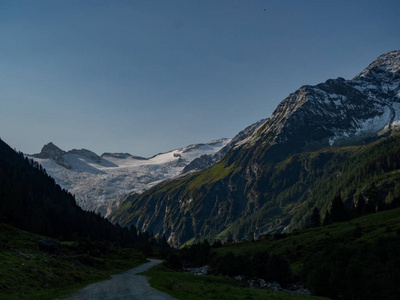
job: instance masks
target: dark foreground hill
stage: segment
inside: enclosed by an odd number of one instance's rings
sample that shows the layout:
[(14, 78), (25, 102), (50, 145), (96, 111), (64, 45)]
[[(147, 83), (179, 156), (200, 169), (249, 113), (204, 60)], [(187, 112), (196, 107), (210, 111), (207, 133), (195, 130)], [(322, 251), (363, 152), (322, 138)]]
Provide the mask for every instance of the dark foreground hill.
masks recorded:
[(137, 250), (129, 248), (121, 248), (109, 242), (103, 241), (90, 241), (86, 239), (75, 241), (53, 242), (57, 247), (57, 251), (50, 251), (39, 246), (43, 240), (48, 241), (48, 237), (38, 235), (4, 224), (0, 224), (0, 299), (5, 300), (34, 299), (46, 300), (55, 299), (70, 293), (94, 281), (105, 280), (112, 274), (127, 270), (145, 262), (145, 256)]
[(218, 242), (211, 246), (206, 242), (196, 244), (182, 249), (168, 260), (169, 266), (177, 268), (209, 265), (210, 274), (218, 274), (232, 277), (241, 276), (245, 282), (250, 279), (261, 278), (268, 282), (278, 281), (281, 286), (287, 288), (293, 287), (292, 283), (301, 284), (315, 295), (324, 296), (330, 299), (399, 299), (400, 261), (398, 253), (400, 248), (400, 209), (394, 209), (354, 219), (348, 222), (340, 222), (325, 226), (321, 226), (287, 234), (268, 235), (258, 241), (222, 245)]

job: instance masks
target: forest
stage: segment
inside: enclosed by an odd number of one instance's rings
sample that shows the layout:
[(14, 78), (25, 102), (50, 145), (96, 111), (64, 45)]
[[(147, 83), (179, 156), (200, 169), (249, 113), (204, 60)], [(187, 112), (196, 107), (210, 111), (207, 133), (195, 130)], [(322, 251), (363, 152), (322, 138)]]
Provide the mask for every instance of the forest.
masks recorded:
[(93, 212), (84, 211), (77, 205), (73, 195), (59, 186), (46, 172), (41, 165), (25, 157), (22, 153), (12, 149), (0, 139), (0, 223), (5, 223), (30, 232), (57, 239), (61, 241), (82, 239), (91, 240), (103, 240), (118, 244), (123, 247), (133, 247), (139, 249), (145, 253), (151, 253), (151, 243), (157, 241), (146, 232), (137, 232), (134, 226), (128, 228), (112, 224), (108, 220)]
[[(245, 283), (252, 279), (262, 279), (268, 282), (278, 282), (281, 287), (289, 289), (300, 284), (309, 290), (312, 294), (337, 299), (397, 299), (400, 292), (400, 260), (398, 254), (400, 247), (400, 208), (370, 214), (348, 220), (348, 212), (346, 212), (346, 221), (336, 219), (336, 208), (332, 208), (330, 224), (314, 224), (314, 227), (288, 234), (280, 234), (268, 235), (257, 241), (244, 241), (240, 243), (223, 243), (216, 241), (211, 245), (207, 240), (170, 252), (167, 256), (166, 263), (168, 267), (178, 270), (208, 265), (210, 274), (233, 277), (240, 276)], [(337, 196), (331, 205), (340, 200)]]

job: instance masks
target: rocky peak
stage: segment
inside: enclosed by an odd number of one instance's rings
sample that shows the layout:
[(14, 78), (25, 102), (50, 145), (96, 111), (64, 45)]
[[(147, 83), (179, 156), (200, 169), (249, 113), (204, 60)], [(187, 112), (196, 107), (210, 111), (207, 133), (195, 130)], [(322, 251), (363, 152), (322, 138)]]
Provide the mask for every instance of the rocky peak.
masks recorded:
[(40, 153), (32, 155), (34, 156), (32, 157), (43, 159), (48, 159), (48, 158), (53, 160), (58, 164), (68, 169), (72, 169), (69, 163), (64, 159), (64, 154), (65, 156), (66, 152), (62, 150), (54, 144), (51, 142), (45, 145), (44, 145)]
[(374, 74), (385, 72), (393, 73), (394, 74), (399, 72), (400, 68), (400, 50), (395, 50), (397, 51), (391, 51), (384, 54), (380, 56), (374, 61), (363, 71), (357, 76), (353, 79), (356, 79), (362, 77), (367, 77)]
[(45, 145), (44, 145), (40, 153), (33, 155), (36, 157), (45, 159), (48, 158), (53, 158), (59, 156), (61, 156), (65, 154), (65, 151), (61, 150), (61, 149), (51, 142)]
[[(282, 156), (300, 151), (309, 151), (323, 147), (344, 145), (373, 140), (382, 137), (382, 134), (390, 134), (392, 125), (400, 119), (400, 67), (400, 51), (393, 51), (380, 56), (353, 80), (346, 80), (342, 78), (332, 79), (315, 86), (304, 86), (290, 95), (280, 103), (269, 119), (238, 146), (246, 148), (258, 147), (257, 153), (266, 153), (265, 159)], [(274, 154), (267, 149), (274, 147)]]

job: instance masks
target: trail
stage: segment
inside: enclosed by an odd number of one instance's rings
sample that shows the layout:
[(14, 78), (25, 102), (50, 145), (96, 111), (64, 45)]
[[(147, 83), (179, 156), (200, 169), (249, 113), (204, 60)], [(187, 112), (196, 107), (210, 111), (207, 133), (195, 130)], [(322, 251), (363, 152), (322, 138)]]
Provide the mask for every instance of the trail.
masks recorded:
[(161, 260), (150, 259), (150, 262), (123, 273), (112, 276), (112, 279), (103, 281), (89, 285), (71, 297), (65, 299), (69, 300), (109, 300), (113, 299), (118, 300), (133, 300), (137, 299), (144, 300), (142, 299), (157, 300), (170, 300), (175, 299), (170, 296), (154, 289), (150, 286), (145, 276), (137, 275), (135, 274), (143, 272), (162, 262)]

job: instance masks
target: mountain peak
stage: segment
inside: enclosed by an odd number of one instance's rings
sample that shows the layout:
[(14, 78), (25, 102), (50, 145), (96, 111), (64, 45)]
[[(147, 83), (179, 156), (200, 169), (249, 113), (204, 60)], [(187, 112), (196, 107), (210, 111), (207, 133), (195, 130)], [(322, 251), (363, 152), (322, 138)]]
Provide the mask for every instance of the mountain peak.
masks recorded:
[(44, 145), (40, 153), (32, 155), (33, 157), (41, 159), (47, 159), (49, 158), (53, 160), (58, 164), (68, 169), (72, 168), (71, 167), (68, 162), (66, 162), (63, 156), (66, 152), (62, 150), (54, 144), (51, 142), (47, 143), (49, 144)]
[(50, 141), (48, 144), (44, 145), (41, 151), (38, 155), (42, 156), (42, 158), (47, 158), (62, 155), (66, 153)]
[(396, 51), (391, 51), (384, 54), (380, 56), (376, 59), (363, 71), (355, 78), (361, 77), (365, 77), (369, 74), (370, 74), (372, 70), (376, 70), (377, 69), (382, 70), (386, 72), (396, 73), (399, 72), (400, 68), (400, 50), (394, 50)]

